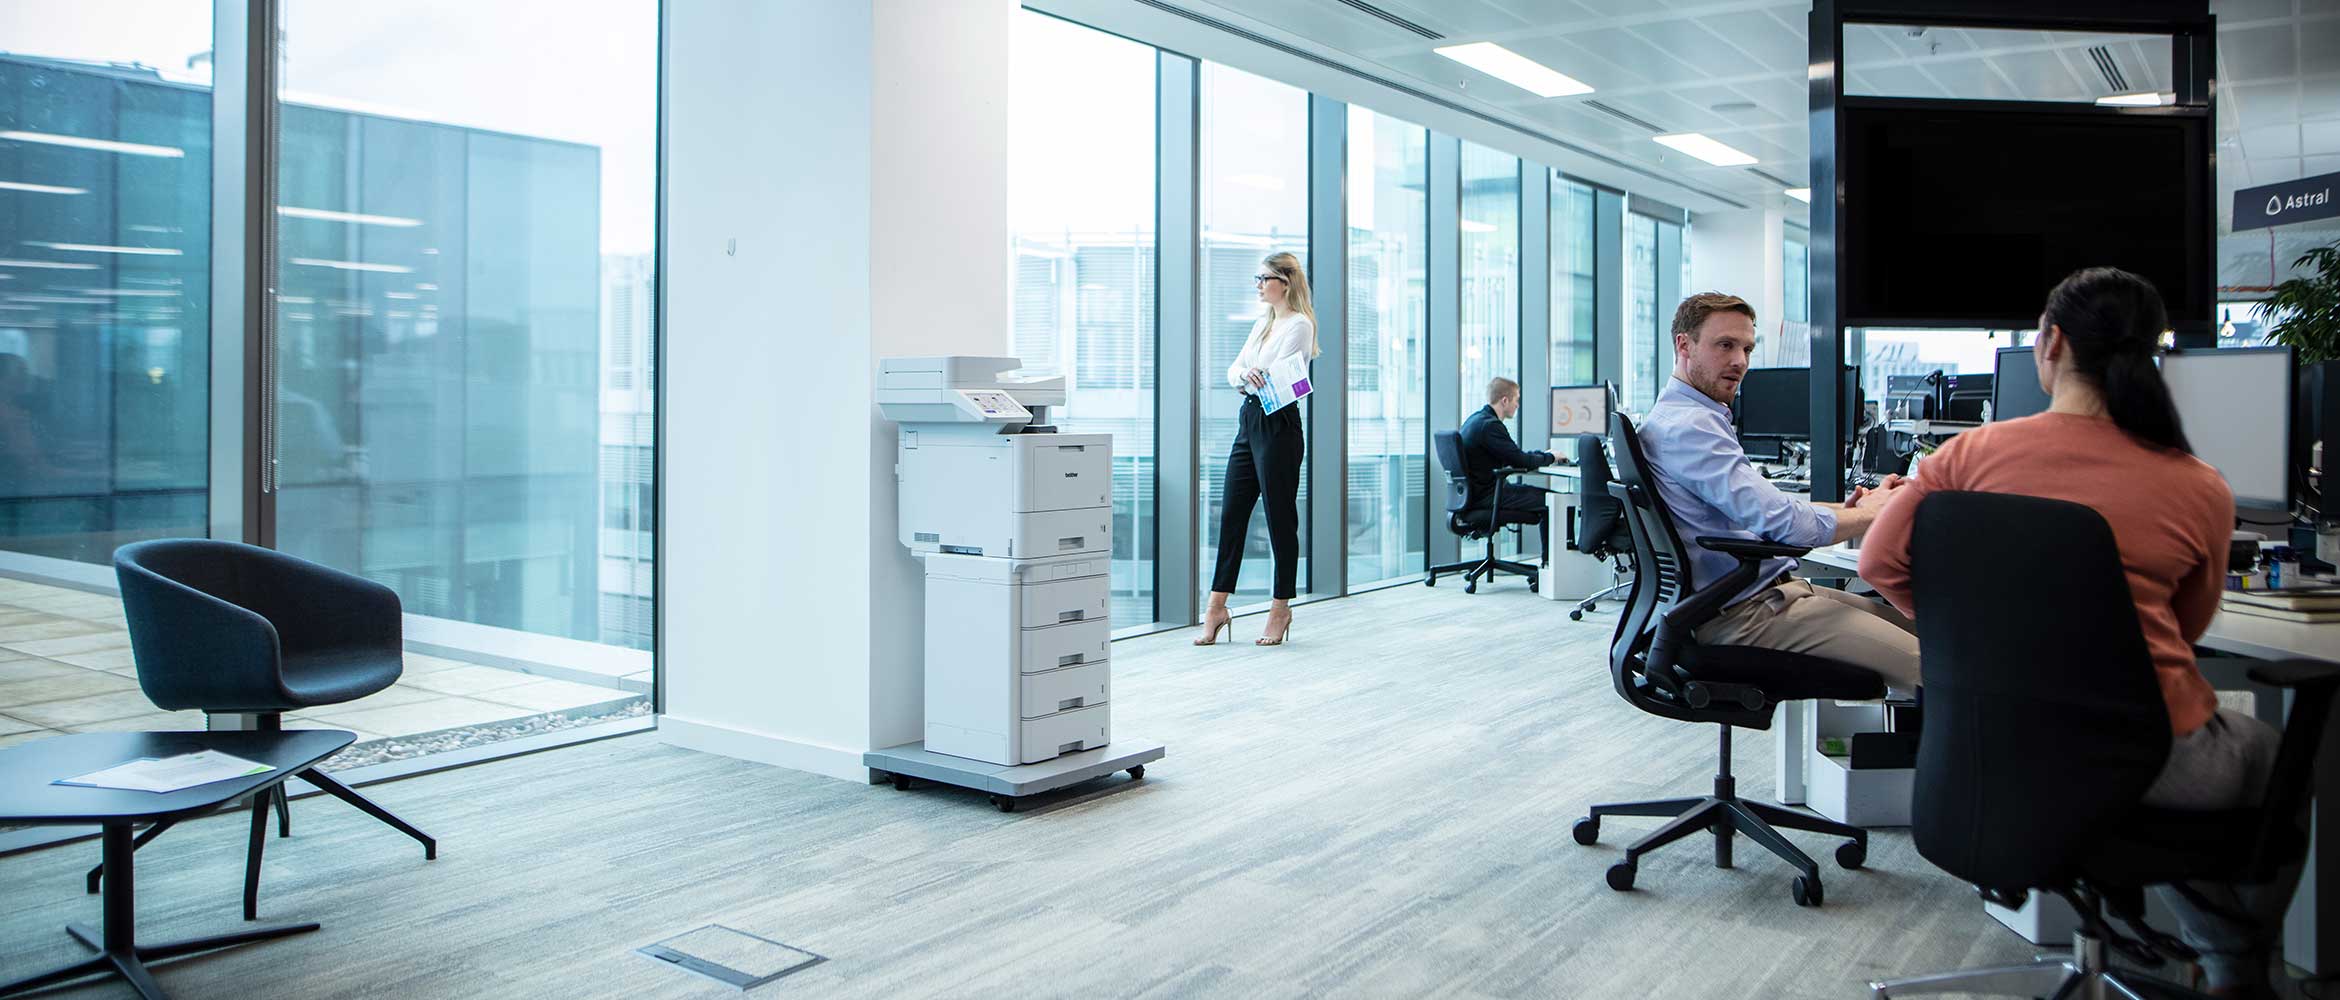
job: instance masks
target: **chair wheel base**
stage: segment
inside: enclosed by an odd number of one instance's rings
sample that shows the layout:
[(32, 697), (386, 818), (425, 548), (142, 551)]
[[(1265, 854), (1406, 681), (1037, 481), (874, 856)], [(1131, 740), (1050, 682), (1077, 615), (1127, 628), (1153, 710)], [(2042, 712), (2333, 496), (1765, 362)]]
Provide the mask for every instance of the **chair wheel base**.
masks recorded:
[(1637, 866), (1631, 863), (1621, 862), (1612, 866), (1607, 870), (1606, 879), (1608, 885), (1612, 890), (1623, 892), (1633, 890)]
[(1792, 882), (1792, 898), (1797, 905), (1803, 907), (1817, 907), (1823, 905), (1824, 897), (1822, 884), (1816, 877), (1798, 876)]
[(1577, 821), (1572, 827), (1572, 834), (1576, 842), (1580, 845), (1590, 846), (1597, 842), (1599, 833), (1599, 824), (1597, 819), (1587, 817)]
[(1846, 870), (1859, 870), (1864, 867), (1866, 859), (1866, 846), (1859, 841), (1848, 841), (1838, 847), (1835, 857), (1839, 865)]

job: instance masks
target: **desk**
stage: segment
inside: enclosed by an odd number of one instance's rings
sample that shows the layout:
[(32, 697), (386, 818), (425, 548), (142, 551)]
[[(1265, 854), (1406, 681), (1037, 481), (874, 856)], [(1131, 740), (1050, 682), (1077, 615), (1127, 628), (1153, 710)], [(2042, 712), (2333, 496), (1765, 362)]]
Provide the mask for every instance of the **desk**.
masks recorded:
[[(2242, 659), (2206, 657), (2198, 662), (2203, 673), (2217, 691), (2251, 691), (2255, 716), (2280, 728), (2285, 715), (2285, 692), (2256, 685), (2247, 679), (2248, 661), (2305, 658), (2340, 662), (2340, 626), (2278, 621), (2220, 612), (2195, 645)], [(2285, 960), (2317, 976), (2340, 969), (2340, 892), (2320, 892), (2317, 858), (2340, 855), (2340, 824), (2321, 818), (2326, 809), (2340, 806), (2340, 741), (2328, 737), (2316, 763), (2315, 793), (2309, 855), (2285, 923), (2283, 946)], [(1805, 742), (1804, 712), (1790, 710), (1774, 730), (1779, 764), (1777, 775), (1782, 801), (1799, 803), (1804, 800), (1803, 754), (1789, 751)], [(1826, 574), (1857, 578), (1859, 550), (1840, 544), (1813, 550), (1801, 559)]]
[[(146, 1000), (165, 997), (144, 963), (319, 930), (317, 922), (259, 928), (224, 935), (162, 944), (136, 942), (132, 828), (141, 823), (174, 822), (206, 813), (229, 801), (274, 787), (355, 741), (354, 734), (339, 730), (93, 733), (59, 736), (0, 751), (0, 823), (103, 826), (102, 931), (69, 924), (66, 932), (99, 955), (78, 963), (0, 985), (0, 997), (97, 974), (122, 976)], [(213, 749), (274, 767), (272, 771), (161, 793), (55, 785), (53, 780), (84, 774), (143, 757), (170, 756)], [(255, 796), (251, 844), (254, 859), (247, 875), (247, 893), (257, 869), (256, 851), (265, 842), (268, 796)]]
[(1550, 492), (1547, 497), (1548, 531), (1557, 536), (1549, 541), (1553, 557), (1543, 568), (1538, 594), (1546, 600), (1571, 604), (1612, 584), (1612, 572), (1606, 563), (1573, 552), (1570, 543), (1581, 491), (1581, 472), (1575, 465), (1553, 465), (1522, 473), (1522, 477), (1543, 477)]

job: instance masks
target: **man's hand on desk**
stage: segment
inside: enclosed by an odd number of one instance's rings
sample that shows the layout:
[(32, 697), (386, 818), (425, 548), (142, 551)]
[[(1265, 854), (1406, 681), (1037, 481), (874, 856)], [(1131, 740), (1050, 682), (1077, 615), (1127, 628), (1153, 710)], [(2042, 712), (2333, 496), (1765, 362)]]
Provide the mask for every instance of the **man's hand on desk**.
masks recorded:
[(1908, 481), (1896, 474), (1889, 474), (1873, 489), (1858, 486), (1844, 503), (1847, 508), (1878, 508), (1891, 497), (1892, 493), (1902, 487)]

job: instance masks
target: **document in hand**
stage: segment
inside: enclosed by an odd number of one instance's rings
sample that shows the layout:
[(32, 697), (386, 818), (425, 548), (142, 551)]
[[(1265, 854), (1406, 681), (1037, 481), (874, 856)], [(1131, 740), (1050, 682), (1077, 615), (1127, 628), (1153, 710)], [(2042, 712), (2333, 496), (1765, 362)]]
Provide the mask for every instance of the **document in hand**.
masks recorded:
[(1266, 370), (1265, 384), (1258, 389), (1257, 394), (1264, 411), (1272, 413), (1305, 397), (1312, 391), (1308, 375), (1308, 365), (1303, 353), (1296, 352), (1270, 364)]

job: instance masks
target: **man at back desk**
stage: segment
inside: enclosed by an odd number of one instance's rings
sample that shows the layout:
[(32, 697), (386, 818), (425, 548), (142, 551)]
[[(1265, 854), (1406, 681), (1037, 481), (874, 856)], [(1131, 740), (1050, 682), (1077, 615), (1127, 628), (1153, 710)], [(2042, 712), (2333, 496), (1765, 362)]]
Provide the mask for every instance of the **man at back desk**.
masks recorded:
[[(1902, 481), (1892, 476), (1874, 490), (1857, 489), (1845, 504), (1813, 503), (1781, 492), (1751, 465), (1731, 425), (1729, 406), (1749, 365), (1756, 338), (1754, 309), (1739, 297), (1710, 292), (1690, 296), (1677, 307), (1672, 326), (1676, 362), (1671, 378), (1637, 432), (1658, 490), (1673, 514), (1677, 534), (1689, 545), (1693, 583), (1703, 586), (1736, 567), (1737, 559), (1696, 545), (1698, 536), (1725, 536), (1816, 548), (1861, 536)], [(1871, 669), (1883, 677), (1893, 694), (1906, 696), (1918, 689), (1918, 646), (1911, 621), (1886, 604), (1791, 578), (1794, 559), (1766, 560), (1756, 581), (1695, 634), (1701, 643), (1753, 646), (1812, 655)]]
[[(1465, 501), (1471, 510), (1483, 509), (1497, 489), (1497, 470), (1505, 468), (1538, 468), (1558, 462), (1551, 452), (1521, 450), (1511, 436), (1505, 422), (1518, 414), (1521, 402), (1520, 385), (1511, 379), (1496, 377), (1488, 385), (1489, 403), (1463, 421), (1459, 436), (1471, 471)], [(1550, 535), (1548, 527), (1547, 489), (1515, 482), (1503, 482), (1499, 497), (1498, 524), (1536, 524), (1543, 541), (1544, 562), (1549, 563)]]

